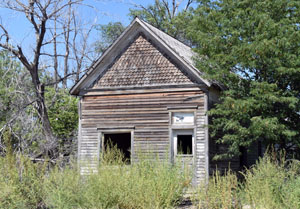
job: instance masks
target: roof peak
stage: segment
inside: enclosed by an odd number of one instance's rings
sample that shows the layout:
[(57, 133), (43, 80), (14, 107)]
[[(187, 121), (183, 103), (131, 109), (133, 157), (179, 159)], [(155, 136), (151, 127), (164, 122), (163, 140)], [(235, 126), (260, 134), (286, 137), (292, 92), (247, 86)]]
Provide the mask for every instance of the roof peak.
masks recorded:
[(193, 58), (196, 54), (190, 47), (179, 41), (171, 36), (148, 23), (142, 20), (138, 17), (137, 16), (111, 46), (93, 63), (89, 69), (71, 89), (70, 92), (72, 94), (78, 95), (81, 90), (88, 88), (93, 82), (94, 76), (98, 77), (97, 74), (101, 74), (109, 64), (113, 63), (122, 51), (131, 42), (133, 37), (138, 33), (143, 33), (162, 48), (168, 56), (172, 57), (182, 68), (186, 69), (187, 73), (191, 75), (197, 80), (207, 86), (211, 86), (211, 83), (205, 79), (202, 78), (202, 73), (195, 67), (194, 63)]

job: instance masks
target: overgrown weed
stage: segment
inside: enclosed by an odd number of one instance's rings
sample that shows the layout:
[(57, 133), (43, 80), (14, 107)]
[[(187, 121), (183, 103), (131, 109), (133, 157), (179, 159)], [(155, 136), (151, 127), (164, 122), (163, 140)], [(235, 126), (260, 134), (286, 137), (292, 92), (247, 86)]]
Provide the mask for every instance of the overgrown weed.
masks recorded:
[(62, 168), (59, 163), (55, 166), (48, 169), (47, 163), (33, 163), (28, 158), (20, 156), (14, 160), (9, 160), (6, 158), (0, 158), (0, 208), (61, 208), (65, 209), (70, 208), (120, 208), (124, 209), (143, 208), (173, 208), (179, 201), (183, 194), (184, 190), (188, 185), (183, 182), (190, 182), (191, 177), (188, 172), (182, 172), (180, 168), (175, 165), (171, 165), (168, 161), (159, 159), (145, 160), (141, 160), (130, 165), (125, 161), (121, 152), (114, 147), (107, 148), (101, 159), (97, 173), (92, 173), (88, 175), (81, 175), (76, 165), (71, 164)]
[(237, 177), (230, 169), (223, 175), (217, 170), (210, 179), (208, 185), (207, 182), (203, 182), (197, 187), (193, 197), (194, 203), (199, 208), (207, 209), (224, 208), (228, 209), (231, 208), (239, 208), (239, 185)]
[[(120, 208), (124, 209), (143, 208), (174, 208), (179, 203), (186, 189), (191, 185), (191, 172), (182, 170), (182, 165), (171, 165), (168, 161), (157, 158), (150, 160), (145, 157), (129, 165), (124, 159), (121, 152), (113, 148), (107, 150), (101, 158), (97, 173), (92, 173), (88, 175), (81, 175), (75, 163), (60, 168), (59, 164), (49, 169), (48, 162), (34, 163), (26, 157), (18, 155), (9, 155), (0, 158), (0, 208), (61, 208), (65, 209), (72, 208)], [(240, 183), (236, 174), (229, 170), (222, 176), (218, 171), (211, 177), (208, 184), (204, 183), (196, 187), (192, 201), (197, 208), (242, 208), (246, 206), (250, 208), (263, 208), (267, 209), (280, 208), (300, 208), (300, 163), (296, 160), (286, 160), (283, 156), (279, 157), (268, 154), (257, 162), (257, 164), (242, 173), (244, 180)]]

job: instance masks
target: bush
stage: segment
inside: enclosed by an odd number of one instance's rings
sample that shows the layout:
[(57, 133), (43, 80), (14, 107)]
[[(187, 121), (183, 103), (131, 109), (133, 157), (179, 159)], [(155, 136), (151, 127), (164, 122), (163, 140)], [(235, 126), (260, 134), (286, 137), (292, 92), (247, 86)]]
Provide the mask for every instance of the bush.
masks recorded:
[(45, 164), (34, 164), (27, 158), (17, 155), (19, 156), (9, 156), (5, 158), (0, 158), (0, 208), (36, 208), (43, 207), (43, 200), (44, 194), (43, 185), (43, 181), (45, 173)]
[(245, 202), (253, 207), (276, 208), (277, 208), (283, 205), (284, 197), (282, 190), (286, 181), (285, 176), (286, 178), (286, 173), (284, 169), (283, 163), (275, 163), (268, 155), (262, 159), (254, 166), (244, 174), (245, 178), (244, 189), (243, 187), (244, 193)]
[(296, 208), (300, 208), (300, 162), (295, 160), (287, 161), (281, 154), (280, 158), (273, 153), (267, 154), (257, 162), (254, 166), (240, 174), (245, 178), (238, 182), (237, 175), (229, 171), (222, 176), (217, 171), (210, 179), (209, 184), (200, 184), (193, 197), (194, 203), (199, 208), (262, 208), (267, 209)]

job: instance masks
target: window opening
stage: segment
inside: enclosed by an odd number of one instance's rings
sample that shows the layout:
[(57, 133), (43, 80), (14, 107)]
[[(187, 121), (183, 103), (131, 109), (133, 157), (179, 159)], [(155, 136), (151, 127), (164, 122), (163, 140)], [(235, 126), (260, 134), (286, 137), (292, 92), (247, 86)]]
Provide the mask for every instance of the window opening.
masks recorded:
[(112, 134), (104, 134), (104, 144), (103, 142), (104, 149), (108, 147), (112, 148), (112, 147), (116, 146), (122, 153), (124, 156), (124, 162), (129, 163), (130, 163), (131, 153), (131, 133), (116, 133)]
[(192, 147), (192, 135), (177, 135), (177, 154), (182, 155), (189, 155), (193, 154), (192, 151), (193, 150)]

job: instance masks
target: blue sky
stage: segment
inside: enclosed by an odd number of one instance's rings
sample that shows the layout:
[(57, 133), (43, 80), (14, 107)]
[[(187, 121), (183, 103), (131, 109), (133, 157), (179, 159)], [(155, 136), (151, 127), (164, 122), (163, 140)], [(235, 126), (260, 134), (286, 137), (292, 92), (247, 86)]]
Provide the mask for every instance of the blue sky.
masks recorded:
[[(130, 24), (130, 19), (128, 16), (129, 8), (134, 8), (134, 5), (141, 5), (146, 6), (150, 4), (153, 4), (155, 0), (85, 0), (84, 3), (90, 6), (80, 6), (78, 10), (83, 19), (89, 20), (98, 24), (105, 24), (109, 22), (114, 22), (118, 21), (126, 25)], [(20, 43), (24, 41), (27, 42), (28, 36), (32, 30), (31, 25), (29, 25), (26, 19), (24, 14), (3, 9), (0, 8), (0, 21), (7, 29), (12, 35), (15, 41)], [(181, 5), (185, 5), (188, 0), (183, 0)], [(178, 0), (180, 2), (182, 1)]]
[[(135, 5), (142, 5), (145, 7), (150, 4), (154, 4), (155, 0), (84, 0), (85, 5), (86, 4), (90, 6), (78, 6), (78, 15), (80, 15), (80, 19), (89, 25), (94, 24), (106, 24), (110, 22), (120, 22), (127, 27), (131, 20), (128, 15), (130, 8), (135, 8)], [(0, 8), (0, 22), (7, 30), (11, 37), (10, 43), (15, 46), (20, 45), (25, 55), (29, 60), (33, 60), (33, 43), (35, 43), (35, 39), (34, 32), (33, 28), (26, 18), (24, 13), (22, 13), (6, 9)], [(93, 48), (95, 41), (99, 40), (99, 32), (95, 31), (91, 34), (89, 43)], [(48, 45), (43, 49), (46, 51), (53, 52), (53, 46)], [(60, 48), (59, 46), (58, 52), (62, 54), (64, 53), (64, 47)], [(183, 0), (181, 5), (185, 5), (188, 0)], [(49, 60), (49, 57), (44, 56), (45, 60)], [(45, 40), (49, 40), (50, 36)], [(0, 0), (0, 6), (2, 1)], [(59, 66), (61, 63), (59, 60)], [(180, 2), (182, 0), (177, 0)]]
[[(134, 8), (134, 4), (140, 4), (146, 6), (154, 2), (154, 0), (92, 0), (86, 0), (85, 4), (89, 5), (92, 7), (84, 6), (80, 6), (78, 10), (83, 19), (88, 20), (91, 22), (99, 24), (105, 24), (109, 22), (114, 22), (118, 21), (124, 23), (122, 24), (127, 25), (130, 23), (130, 19), (127, 14), (129, 13), (129, 8)], [(26, 43), (31, 41), (29, 36), (32, 32), (32, 27), (28, 23), (24, 15), (24, 14), (4, 9), (0, 9), (0, 21), (6, 28), (11, 35), (12, 41), (19, 44), (24, 42)]]
[[(155, 1), (153, 0), (91, 0), (85, 0), (84, 3), (89, 6), (78, 6), (78, 13), (81, 17), (80, 18), (88, 24), (106, 24), (109, 22), (115, 22), (120, 21), (123, 25), (127, 26), (131, 21), (128, 16), (129, 8), (134, 8), (134, 5), (140, 4), (141, 5), (146, 6), (153, 3)], [(23, 47), (23, 51), (31, 60), (32, 50), (32, 44), (35, 40), (33, 28), (31, 24), (28, 21), (23, 13), (18, 12), (6, 9), (0, 8), (0, 22), (6, 29), (10, 35), (11, 40), (11, 44), (15, 45), (19, 45)], [(90, 41), (93, 42), (99, 39), (99, 34), (95, 30), (91, 35)]]

